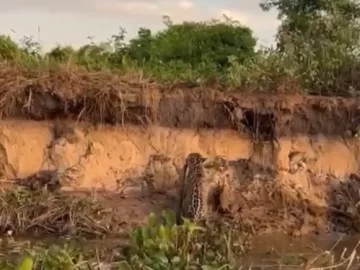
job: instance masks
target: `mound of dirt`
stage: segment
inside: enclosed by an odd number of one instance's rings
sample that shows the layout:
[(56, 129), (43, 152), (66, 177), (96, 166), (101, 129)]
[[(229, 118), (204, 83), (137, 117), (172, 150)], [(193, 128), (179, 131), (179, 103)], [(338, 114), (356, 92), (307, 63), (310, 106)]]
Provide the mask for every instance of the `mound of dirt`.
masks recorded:
[(276, 231), (296, 236), (312, 233), (319, 234), (328, 234), (335, 233), (348, 234), (359, 233), (360, 229), (360, 178), (354, 174), (345, 179), (339, 179), (329, 174), (315, 174), (309, 170), (301, 170), (294, 173), (283, 171), (275, 174), (246, 174), (236, 175), (240, 185), (234, 190), (225, 189), (220, 197), (220, 203), (222, 207), (232, 219), (243, 230), (253, 234), (271, 233)]
[(200, 87), (190, 88), (179, 85), (161, 85), (153, 83), (128, 83), (121, 76), (105, 72), (90, 72), (79, 69), (73, 70), (66, 68), (55, 71), (28, 71), (16, 66), (11, 66), (5, 63), (0, 63), (0, 114), (2, 118), (13, 117), (37, 120), (56, 119), (68, 119), (95, 123), (122, 124), (132, 124), (146, 126), (154, 125), (171, 128), (209, 128), (232, 129), (251, 134), (256, 139), (267, 140), (291, 134), (310, 134), (321, 133), (329, 135), (342, 135), (347, 132), (353, 135), (360, 123), (359, 110), (360, 100), (356, 99), (313, 97), (261, 94), (221, 91), (225, 89)]

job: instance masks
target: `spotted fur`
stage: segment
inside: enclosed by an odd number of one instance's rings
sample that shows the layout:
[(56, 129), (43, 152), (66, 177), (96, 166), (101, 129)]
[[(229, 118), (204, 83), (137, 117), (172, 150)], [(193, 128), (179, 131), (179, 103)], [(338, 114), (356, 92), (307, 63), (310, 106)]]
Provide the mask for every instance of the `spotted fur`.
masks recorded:
[(219, 189), (223, 184), (223, 179), (217, 175), (217, 172), (223, 172), (226, 167), (227, 169), (227, 164), (225, 160), (219, 157), (211, 158), (206, 159), (198, 153), (191, 153), (186, 159), (183, 171), (183, 177), (180, 183), (180, 194), (179, 205), (177, 213), (177, 217), (178, 223), (181, 216), (187, 217), (196, 220), (206, 218), (210, 210), (209, 197), (213, 189)]

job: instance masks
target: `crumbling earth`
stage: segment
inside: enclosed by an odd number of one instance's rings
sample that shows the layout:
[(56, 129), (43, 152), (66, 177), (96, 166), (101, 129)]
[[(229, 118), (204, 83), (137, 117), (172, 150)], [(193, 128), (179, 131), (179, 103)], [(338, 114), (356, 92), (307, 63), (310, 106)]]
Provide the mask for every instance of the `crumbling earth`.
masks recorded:
[[(337, 178), (333, 175), (316, 173), (307, 168), (305, 158), (298, 158), (299, 166), (294, 166), (294, 160), (290, 159), (291, 166), (286, 170), (272, 170), (255, 163), (248, 159), (230, 161), (228, 171), (237, 182), (236, 188), (231, 187), (225, 188), (219, 196), (219, 204), (218, 218), (230, 220), (244, 231), (254, 234), (271, 233), (277, 231), (284, 232), (289, 235), (297, 236), (312, 233), (320, 234), (325, 233), (335, 233), (352, 234), (360, 231), (360, 179), (355, 173), (344, 179)], [(97, 198), (107, 209), (111, 209), (117, 215), (116, 224), (111, 224), (125, 230), (133, 226), (142, 224), (151, 212), (159, 213), (165, 209), (177, 210), (179, 177), (182, 173), (182, 168), (178, 168), (167, 155), (157, 154), (150, 157), (141, 177), (122, 179), (118, 179), (118, 189), (113, 192), (93, 192)], [(34, 191), (45, 188), (51, 192), (69, 192), (66, 182), (62, 180), (63, 173), (55, 171), (41, 171), (26, 178), (11, 182), (12, 184), (25, 186)], [(73, 190), (75, 196), (88, 196), (86, 192), (79, 190)], [(12, 181), (2, 180), (3, 186)]]

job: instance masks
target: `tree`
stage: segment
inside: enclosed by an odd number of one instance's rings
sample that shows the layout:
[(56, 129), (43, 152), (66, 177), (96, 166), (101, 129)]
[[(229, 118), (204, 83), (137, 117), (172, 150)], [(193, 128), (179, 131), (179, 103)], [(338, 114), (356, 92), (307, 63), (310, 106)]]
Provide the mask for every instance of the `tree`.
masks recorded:
[[(357, 19), (360, 18), (360, 8), (359, 1), (349, 0), (264, 0), (260, 5), (263, 10), (267, 11), (275, 7), (279, 12), (278, 19), (282, 20), (282, 23), (278, 30), (277, 37), (278, 47), (282, 52), (284, 49), (284, 41), (290, 42), (291, 36), (302, 36), (309, 39), (318, 38), (319, 33), (325, 36), (326, 34), (329, 39), (333, 39), (334, 33), (338, 28), (352, 26)], [(331, 21), (333, 24), (329, 25)]]
[(354, 81), (353, 74), (358, 74), (359, 71), (353, 71), (360, 67), (358, 50), (360, 37), (360, 25), (358, 19), (360, 16), (360, 10), (359, 1), (355, 0), (265, 0), (260, 6), (266, 11), (275, 7), (279, 12), (278, 18), (282, 21), (277, 33), (277, 49), (283, 59), (290, 59), (291, 65), (297, 67), (298, 78), (301, 76), (302, 86), (313, 91), (324, 94), (326, 92), (331, 93), (334, 91), (348, 91)]
[(205, 22), (186, 22), (179, 24), (174, 24), (169, 17), (164, 17), (164, 22), (166, 29), (154, 35), (151, 34), (150, 30), (143, 28), (139, 30), (137, 38), (130, 41), (128, 50), (130, 57), (135, 58), (139, 61), (147, 61), (151, 59), (160, 63), (167, 63), (179, 61), (185, 64), (195, 67), (201, 63), (206, 62), (214, 63), (217, 67), (222, 68), (229, 65), (228, 56), (236, 56), (240, 62), (250, 57), (254, 54), (254, 49), (256, 42), (250, 29), (228, 19), (224, 22), (217, 21)]
[(134, 39), (131, 40), (127, 49), (127, 54), (130, 58), (139, 62), (141, 62), (146, 61), (144, 62), (150, 61), (151, 57), (151, 50), (152, 44), (154, 39), (150, 30), (146, 28), (140, 28), (138, 32), (138, 37)]
[(300, 15), (314, 15), (316, 14), (320, 16), (326, 13), (332, 13), (336, 10), (341, 13), (345, 14), (349, 20), (360, 17), (360, 10), (358, 1), (354, 0), (263, 0), (260, 6), (264, 11), (268, 11), (273, 8), (275, 8), (279, 11), (278, 18), (281, 20), (285, 18), (292, 19), (296, 19)]

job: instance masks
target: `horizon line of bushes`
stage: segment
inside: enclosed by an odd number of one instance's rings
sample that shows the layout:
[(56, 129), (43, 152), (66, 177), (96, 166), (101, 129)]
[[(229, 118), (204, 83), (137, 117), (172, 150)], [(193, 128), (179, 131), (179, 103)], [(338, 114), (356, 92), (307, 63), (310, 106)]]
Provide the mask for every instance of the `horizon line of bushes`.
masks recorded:
[(175, 25), (167, 15), (162, 18), (166, 29), (154, 33), (150, 29), (140, 28), (136, 37), (125, 43), (126, 30), (121, 28), (118, 34), (112, 36), (108, 41), (98, 43), (92, 42), (78, 49), (67, 46), (57, 46), (47, 53), (42, 55), (40, 45), (27, 36), (18, 44), (5, 35), (0, 36), (0, 60), (18, 64), (25, 69), (54, 69), (62, 66), (77, 65), (92, 71), (106, 70), (119, 73), (141, 73), (145, 79), (163, 82), (191, 82), (199, 85), (204, 84), (222, 85), (227, 87), (252, 91), (299, 91), (307, 94), (328, 95), (359, 96), (360, 74), (359, 40), (360, 36), (360, 9), (358, 0), (315, 0), (311, 1), (295, 0), (264, 0), (260, 5), (265, 12), (273, 8), (277, 9), (281, 23), (276, 35), (276, 48), (265, 47), (255, 50), (257, 42), (251, 29), (225, 16), (223, 20), (214, 20), (199, 22), (184, 22)]

